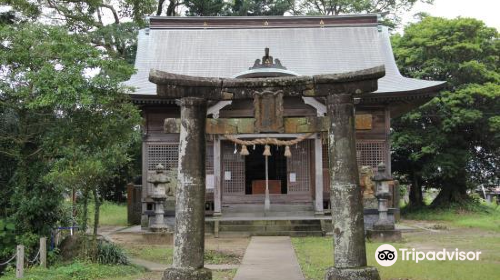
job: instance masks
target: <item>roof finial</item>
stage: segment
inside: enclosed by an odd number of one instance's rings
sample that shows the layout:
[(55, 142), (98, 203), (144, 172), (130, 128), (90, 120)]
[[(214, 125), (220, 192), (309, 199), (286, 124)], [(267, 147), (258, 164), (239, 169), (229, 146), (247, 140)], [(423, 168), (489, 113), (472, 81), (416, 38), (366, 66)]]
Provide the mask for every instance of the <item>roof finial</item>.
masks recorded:
[(273, 57), (269, 55), (269, 49), (267, 46), (265, 49), (265, 54), (262, 58), (262, 62), (260, 59), (256, 59), (254, 63), (253, 67), (250, 67), (249, 70), (263, 68), (272, 68), (285, 69), (286, 71), (286, 67), (282, 66), (280, 60), (278, 59), (273, 59)]

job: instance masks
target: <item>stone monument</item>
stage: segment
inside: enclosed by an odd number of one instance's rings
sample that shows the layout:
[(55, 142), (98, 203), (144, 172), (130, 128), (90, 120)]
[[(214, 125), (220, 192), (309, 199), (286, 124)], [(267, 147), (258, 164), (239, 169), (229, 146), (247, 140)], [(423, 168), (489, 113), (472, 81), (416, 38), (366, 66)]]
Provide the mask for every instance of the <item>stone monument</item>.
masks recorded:
[(164, 219), (164, 203), (167, 198), (167, 194), (171, 194), (172, 190), (166, 185), (170, 182), (166, 174), (165, 167), (161, 164), (157, 164), (155, 173), (148, 178), (148, 182), (152, 184), (153, 188), (150, 197), (154, 200), (155, 204), (155, 216), (153, 224), (149, 227), (151, 231), (156, 232), (163, 232), (168, 231), (168, 227)]
[(386, 168), (384, 163), (380, 163), (378, 167), (378, 171), (376, 175), (372, 179), (376, 184), (376, 196), (378, 200), (378, 209), (379, 215), (378, 219), (374, 224), (372, 229), (367, 231), (367, 239), (383, 242), (392, 242), (401, 240), (401, 231), (396, 229), (393, 221), (389, 220), (387, 215), (388, 209), (388, 202), (391, 196), (389, 189), (389, 185), (393, 180), (390, 176), (386, 174)]

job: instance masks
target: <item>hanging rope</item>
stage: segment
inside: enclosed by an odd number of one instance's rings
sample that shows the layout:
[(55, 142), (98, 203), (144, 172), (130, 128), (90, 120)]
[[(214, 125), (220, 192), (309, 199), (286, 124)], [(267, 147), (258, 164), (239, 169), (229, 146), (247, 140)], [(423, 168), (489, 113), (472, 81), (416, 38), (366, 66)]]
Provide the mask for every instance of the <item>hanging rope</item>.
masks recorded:
[(34, 260), (29, 261), (31, 260), (27, 259), (28, 262), (31, 263), (35, 263), (36, 262), (38, 258), (40, 253), (40, 249), (39, 249), (36, 255), (33, 259)]
[(292, 140), (280, 140), (276, 138), (262, 138), (251, 140), (242, 140), (231, 135), (224, 135), (227, 139), (235, 143), (235, 153), (237, 152), (236, 145), (241, 145), (242, 147), (239, 155), (246, 156), (250, 154), (246, 146), (253, 145), (255, 150), (255, 145), (265, 145), (265, 149), (263, 155), (267, 157), (267, 156), (271, 156), (270, 145), (285, 146), (285, 150), (284, 155), (286, 157), (291, 157), (292, 155), (289, 146), (291, 145), (295, 145), (303, 141), (308, 138), (314, 134), (315, 133), (309, 133), (298, 137)]
[(298, 137), (292, 140), (280, 140), (276, 138), (262, 138), (251, 140), (242, 140), (231, 135), (225, 135), (223, 136), (234, 143), (241, 145), (249, 146), (250, 145), (268, 145), (285, 146), (289, 146), (297, 144), (303, 141), (313, 135), (316, 132), (312, 132)]
[(16, 258), (17, 254), (15, 253), (9, 260), (3, 263), (0, 263), (0, 266), (4, 266), (8, 264), (13, 260)]

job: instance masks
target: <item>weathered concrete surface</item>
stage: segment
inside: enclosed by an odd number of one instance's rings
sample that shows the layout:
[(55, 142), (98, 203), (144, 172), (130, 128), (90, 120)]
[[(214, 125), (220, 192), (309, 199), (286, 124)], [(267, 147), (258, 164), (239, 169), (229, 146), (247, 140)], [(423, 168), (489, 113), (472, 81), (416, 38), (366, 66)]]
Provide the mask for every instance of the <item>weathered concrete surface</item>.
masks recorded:
[(325, 279), (379, 279), (376, 268), (366, 268), (367, 263), (366, 256), (363, 209), (361, 189), (359, 185), (359, 178), (356, 157), (354, 117), (354, 103), (352, 94), (334, 94), (327, 97), (327, 113), (331, 121), (331, 126), (328, 135), (329, 139), (330, 173), (330, 182), (334, 243), (335, 248), (334, 255), (335, 266), (327, 274)]
[(360, 267), (366, 266), (366, 255), (364, 235), (363, 213), (362, 198), (359, 183), (359, 178), (356, 158), (356, 154), (354, 130), (354, 107), (352, 95), (348, 94), (330, 95), (327, 100), (327, 104), (328, 114), (331, 119), (331, 127), (329, 133), (329, 146), (331, 187), (331, 199), (334, 233), (335, 251), (334, 255), (335, 267), (339, 268)]
[(207, 105), (206, 99), (194, 97), (186, 97), (181, 99), (181, 125), (179, 149), (178, 187), (176, 191), (176, 217), (174, 239), (174, 252), (172, 268), (166, 269), (163, 280), (192, 279), (211, 279), (211, 271), (204, 268), (204, 210), (205, 188), (205, 120)]
[(273, 237), (266, 237), (261, 236), (252, 238), (246, 251), (241, 265), (236, 274), (234, 280), (259, 280), (263, 279), (284, 280), (303, 280), (305, 279), (298, 263), (290, 238), (285, 236)]

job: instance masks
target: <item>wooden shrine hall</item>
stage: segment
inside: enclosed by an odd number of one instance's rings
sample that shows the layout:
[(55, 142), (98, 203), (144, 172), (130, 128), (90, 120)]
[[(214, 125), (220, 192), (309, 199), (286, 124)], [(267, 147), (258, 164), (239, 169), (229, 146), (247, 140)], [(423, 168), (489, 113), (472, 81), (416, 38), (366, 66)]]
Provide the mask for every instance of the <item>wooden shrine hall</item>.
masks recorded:
[[(347, 83), (350, 73), (365, 71), (366, 78), (377, 82), (354, 96), (355, 116), (356, 160), (361, 174), (365, 178), (383, 161), (390, 175), (390, 120), (427, 102), (442, 88), (443, 82), (404, 78), (398, 71), (390, 43), (388, 29), (380, 24), (377, 15), (365, 15), (306, 17), (152, 17), (148, 28), (140, 31), (135, 66), (137, 71), (125, 85), (135, 88), (131, 99), (141, 108), (144, 124), (142, 128), (143, 138), (142, 214), (143, 226), (147, 227), (149, 214), (154, 210), (154, 203), (149, 197), (152, 186), (146, 180), (159, 163), (171, 170), (177, 170), (179, 157), (180, 108), (178, 99), (162, 98), (161, 93), (170, 94), (183, 87), (182, 80), (189, 80), (193, 77), (213, 77), (196, 81), (198, 88), (204, 88), (205, 82), (215, 83), (220, 78), (238, 88), (238, 93), (224, 92), (208, 101), (206, 119), (205, 196), (206, 214), (225, 217), (258, 217), (265, 209), (279, 216), (288, 211), (294, 215), (322, 215), (331, 209), (328, 147), (330, 122), (327, 116), (326, 96), (319, 95), (309, 87), (310, 83), (321, 83), (322, 75), (329, 74), (328, 79), (339, 79)], [(267, 85), (266, 78), (284, 77), (280, 89), (257, 93), (237, 83), (254, 79), (262, 86), (273, 88), (271, 78)], [(162, 87), (161, 80), (170, 80), (170, 85)], [(295, 94), (296, 85), (301, 85), (301, 92)], [(173, 211), (167, 204), (167, 215)]]

